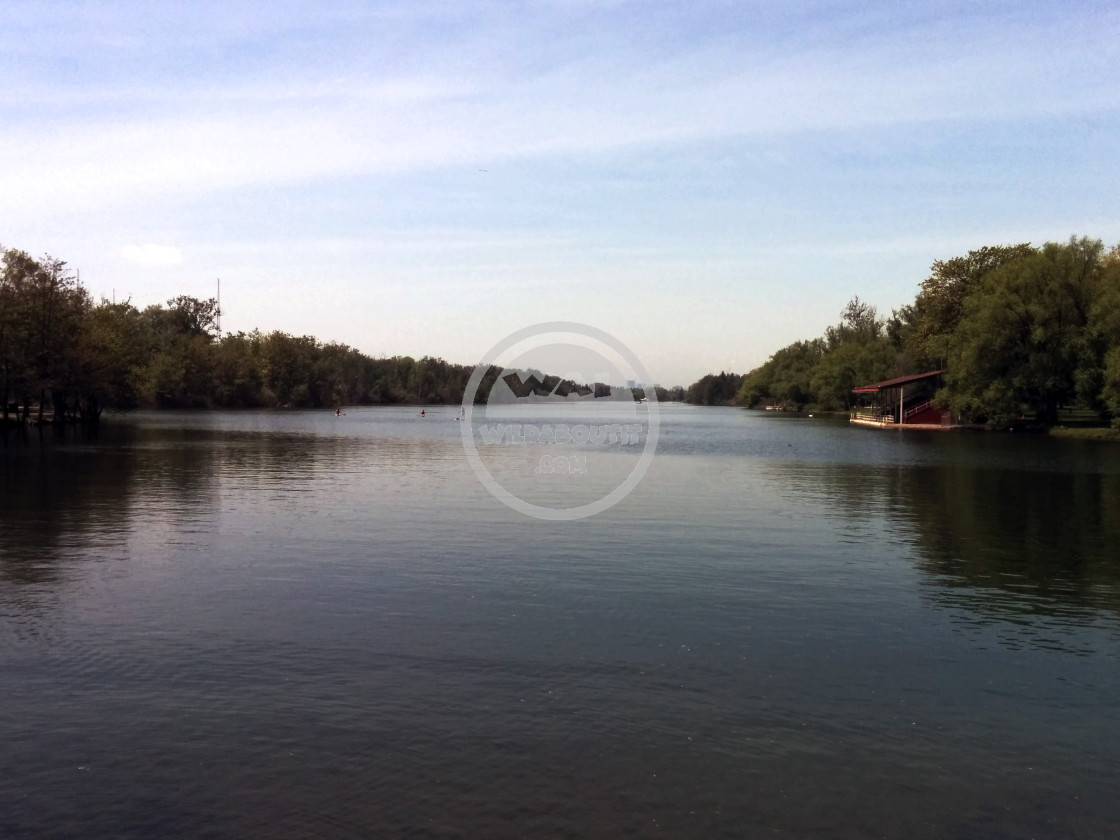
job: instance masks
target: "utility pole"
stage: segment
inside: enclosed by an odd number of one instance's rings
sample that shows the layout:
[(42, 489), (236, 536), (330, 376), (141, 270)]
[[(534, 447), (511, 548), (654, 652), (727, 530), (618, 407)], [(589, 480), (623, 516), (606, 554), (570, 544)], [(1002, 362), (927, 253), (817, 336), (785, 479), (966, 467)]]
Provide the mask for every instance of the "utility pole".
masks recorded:
[(220, 293), (220, 276), (217, 280), (217, 309), (216, 313), (217, 323), (217, 334), (218, 342), (220, 343), (222, 339), (221, 316)]

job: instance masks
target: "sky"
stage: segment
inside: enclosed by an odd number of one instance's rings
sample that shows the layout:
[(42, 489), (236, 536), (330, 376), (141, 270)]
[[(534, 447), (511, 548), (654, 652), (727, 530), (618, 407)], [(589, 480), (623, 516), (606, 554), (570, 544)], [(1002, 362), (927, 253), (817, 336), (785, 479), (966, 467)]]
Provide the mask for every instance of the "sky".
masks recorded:
[(888, 312), (912, 300), (931, 264), (985, 245), (1066, 240), (1073, 234), (1120, 242), (1120, 7), (1114, 2), (844, 2), (623, 2), (576, 0), (525, 2), (53, 2), (4, 0), (0, 19), (0, 245), (66, 260), (93, 294), (148, 306), (181, 294), (208, 299), (220, 280), (224, 331), (279, 330), (348, 344), (374, 356), (429, 355), (473, 365), (508, 334), (541, 321), (574, 321), (605, 330), (631, 349), (658, 383), (686, 385), (708, 372), (748, 371), (785, 344), (820, 335), (854, 294)]

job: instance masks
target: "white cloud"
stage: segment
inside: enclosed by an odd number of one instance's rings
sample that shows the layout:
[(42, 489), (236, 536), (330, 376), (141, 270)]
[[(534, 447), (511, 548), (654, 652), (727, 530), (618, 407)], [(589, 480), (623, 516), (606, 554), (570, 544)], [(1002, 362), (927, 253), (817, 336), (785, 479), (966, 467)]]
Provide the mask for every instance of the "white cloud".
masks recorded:
[(353, 77), (298, 81), (246, 82), (216, 88), (211, 80), (177, 87), (152, 86), (111, 91), (107, 103), (105, 87), (28, 86), (0, 137), (7, 205), (22, 214), (51, 218), (61, 210), (115, 209), (155, 198), (170, 204), (244, 187), (297, 185), (340, 176), (365, 177), (506, 159), (594, 153), (635, 145), (672, 144), (707, 138), (762, 136), (943, 121), (994, 120), (1112, 109), (1117, 88), (1104, 71), (1116, 57), (1116, 23), (1108, 17), (1091, 33), (1075, 19), (1053, 29), (1020, 31), (1014, 41), (990, 43), (985, 32), (912, 33), (907, 37), (820, 48), (800, 47), (785, 55), (775, 47), (743, 53), (732, 43), (707, 44), (671, 58), (584, 56), (552, 69), (511, 78), (492, 69), (453, 75), (448, 68), (382, 77), (359, 68)]
[(167, 266), (180, 264), (183, 259), (182, 251), (174, 246), (147, 243), (139, 245), (128, 245), (122, 250), (121, 255), (125, 260), (145, 266)]
[[(179, 293), (207, 296), (211, 276), (224, 278), (232, 328), (276, 328), (345, 340), (371, 352), (435, 353), (468, 360), (549, 293), (543, 309), (578, 319), (583, 311), (633, 313), (635, 333), (657, 337), (640, 350), (673, 381), (688, 381), (732, 358), (760, 361), (776, 347), (817, 330), (857, 290), (887, 307), (911, 294), (931, 262), (984, 244), (1065, 238), (1070, 232), (1115, 237), (1114, 207), (1120, 16), (1105, 0), (1069, 3), (899, 4), (880, 0), (702, 3), (681, 14), (679, 4), (541, 0), (520, 4), (337, 3), (312, 15), (296, 0), (276, 0), (263, 20), (257, 4), (229, 0), (204, 13), (167, 10), (153, 21), (115, 5), (77, 0), (62, 16), (38, 3), (9, 0), (0, 37), (0, 232), (11, 245), (63, 254), (106, 294), (135, 294), (140, 305)], [(136, 244), (117, 252), (129, 236), (190, 243), (190, 266), (174, 245)], [(766, 329), (742, 332), (744, 310)]]

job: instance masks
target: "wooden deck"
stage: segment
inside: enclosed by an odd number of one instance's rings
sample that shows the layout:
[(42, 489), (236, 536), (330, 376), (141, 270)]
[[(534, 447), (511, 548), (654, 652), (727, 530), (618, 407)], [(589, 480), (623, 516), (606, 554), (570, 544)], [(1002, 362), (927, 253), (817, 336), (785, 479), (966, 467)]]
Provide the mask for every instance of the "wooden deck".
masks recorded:
[(892, 417), (888, 416), (884, 417), (875, 415), (857, 413), (850, 416), (850, 420), (852, 424), (875, 428), (887, 428), (913, 430), (926, 430), (949, 431), (960, 429), (960, 425), (949, 423), (896, 423)]

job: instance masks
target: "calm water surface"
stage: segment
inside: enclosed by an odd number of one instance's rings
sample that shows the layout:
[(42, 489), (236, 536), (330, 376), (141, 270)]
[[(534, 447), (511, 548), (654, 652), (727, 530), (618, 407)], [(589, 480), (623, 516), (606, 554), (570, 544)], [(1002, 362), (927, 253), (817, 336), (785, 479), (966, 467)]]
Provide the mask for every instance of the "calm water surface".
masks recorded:
[[(525, 518), (497, 503), (477, 481), (464, 456), (453, 409), (436, 409), (422, 422), (412, 409), (353, 409), (340, 419), (325, 412), (150, 414), (110, 419), (97, 440), (9, 437), (0, 450), (0, 837), (819, 838), (1091, 838), (1115, 836), (1120, 813), (1120, 447), (1033, 436), (878, 432), (827, 420), (663, 406), (661, 445), (647, 477), (623, 503), (592, 519), (556, 524)], [(525, 474), (524, 492), (539, 490), (542, 477)]]

